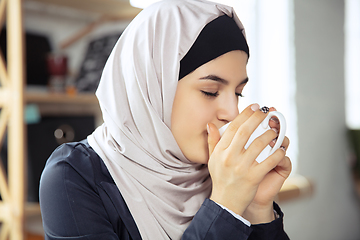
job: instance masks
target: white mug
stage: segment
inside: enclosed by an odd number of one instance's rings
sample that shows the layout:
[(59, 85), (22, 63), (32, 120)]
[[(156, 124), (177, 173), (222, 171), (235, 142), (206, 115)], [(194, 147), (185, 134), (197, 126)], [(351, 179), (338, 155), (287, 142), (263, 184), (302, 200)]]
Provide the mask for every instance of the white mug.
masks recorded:
[[(267, 116), (259, 125), (253, 132), (245, 146), (246, 150), (252, 142), (258, 137), (270, 129), (269, 122), (270, 118), (274, 116), (278, 118), (280, 124), (280, 128), (277, 140), (273, 148), (272, 148), (268, 145), (258, 156), (256, 159), (257, 162), (260, 163), (265, 160), (265, 159), (276, 151), (281, 145), (285, 137), (286, 127), (286, 122), (284, 117), (280, 112), (276, 111), (270, 111)], [(222, 136), (226, 129), (229, 125), (231, 121), (223, 126), (219, 129), (220, 135)]]

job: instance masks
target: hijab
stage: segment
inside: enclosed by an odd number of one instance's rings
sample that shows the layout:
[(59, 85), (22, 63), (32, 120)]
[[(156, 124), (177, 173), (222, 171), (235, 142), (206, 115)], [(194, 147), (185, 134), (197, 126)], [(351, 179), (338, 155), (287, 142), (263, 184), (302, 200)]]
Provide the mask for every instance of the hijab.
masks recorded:
[(106, 64), (96, 93), (103, 116), (104, 123), (88, 136), (88, 142), (97, 154), (101, 157), (123, 197), (135, 221), (143, 239), (180, 239), (183, 233), (200, 207), (205, 198), (209, 197), (211, 190), (211, 179), (206, 165), (199, 164), (190, 162), (182, 153), (171, 132), (171, 117), (172, 107), (180, 72), (180, 62), (192, 46), (202, 30), (207, 24), (222, 15), (226, 15), (234, 19), (239, 28), (245, 36), (242, 24), (231, 7), (202, 0), (166, 0), (154, 4), (140, 12), (127, 27), (119, 39), (110, 55)]

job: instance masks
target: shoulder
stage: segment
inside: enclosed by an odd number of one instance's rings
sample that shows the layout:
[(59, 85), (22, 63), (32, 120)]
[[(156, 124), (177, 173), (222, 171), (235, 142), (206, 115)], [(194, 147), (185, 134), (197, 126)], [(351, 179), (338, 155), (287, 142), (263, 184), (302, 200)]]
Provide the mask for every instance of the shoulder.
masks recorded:
[(63, 144), (56, 149), (51, 155), (48, 160), (43, 171), (41, 179), (41, 183), (50, 178), (53, 179), (56, 175), (58, 180), (67, 181), (71, 181), (75, 178), (80, 177), (90, 185), (94, 187), (100, 181), (106, 181), (113, 182), (113, 181), (106, 167), (101, 159), (89, 145), (85, 139), (84, 141), (80, 142), (76, 142)]
[(40, 198), (44, 203), (46, 199), (51, 198), (51, 199), (55, 198), (60, 201), (60, 199), (69, 201), (73, 198), (78, 198), (83, 194), (99, 197), (99, 187), (100, 183), (106, 182), (110, 184), (115, 184), (111, 176), (102, 160), (88, 144), (86, 140), (81, 142), (68, 143), (60, 146), (54, 151), (47, 161), (40, 180), (40, 186), (39, 190)]
[[(118, 239), (114, 237), (122, 233), (127, 233), (127, 231), (121, 231), (124, 226), (122, 223), (121, 216), (132, 216), (118, 214), (118, 206), (113, 203), (114, 199), (119, 198), (120, 193), (116, 187), (102, 160), (91, 148), (86, 141), (66, 144), (64, 144), (58, 147), (49, 158), (41, 176), (39, 193), (40, 205), (45, 233), (49, 239), (53, 239), (52, 236), (88, 236), (93, 236), (93, 239)], [(102, 187), (103, 184), (111, 187), (109, 191), (105, 192)], [(126, 207), (124, 202), (120, 202), (119, 207)]]
[(91, 167), (90, 160), (90, 155), (88, 152), (88, 147), (82, 142), (75, 142), (63, 144), (56, 148), (47, 161), (44, 170), (47, 171), (55, 170), (57, 166), (63, 167), (67, 165), (76, 168), (83, 167), (87, 167), (85, 166)]

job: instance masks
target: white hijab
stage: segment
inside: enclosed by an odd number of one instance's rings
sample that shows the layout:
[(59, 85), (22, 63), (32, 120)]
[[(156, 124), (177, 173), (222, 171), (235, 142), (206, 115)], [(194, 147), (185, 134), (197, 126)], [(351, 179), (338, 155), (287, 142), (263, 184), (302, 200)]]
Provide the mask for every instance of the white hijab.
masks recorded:
[(166, 0), (155, 4), (143, 10), (128, 26), (116, 44), (104, 68), (100, 83), (96, 93), (103, 114), (104, 124), (97, 128), (92, 135), (88, 136), (88, 141), (91, 146), (104, 162), (121, 193), (135, 221), (143, 239), (180, 239), (183, 233), (200, 207), (205, 198), (209, 196), (211, 189), (211, 180), (206, 166), (192, 163), (184, 157), (171, 132), (171, 118), (172, 106), (178, 81), (180, 61), (190, 48), (205, 25), (219, 16), (226, 14), (234, 17), (240, 29), (244, 28), (231, 7), (202, 0)]

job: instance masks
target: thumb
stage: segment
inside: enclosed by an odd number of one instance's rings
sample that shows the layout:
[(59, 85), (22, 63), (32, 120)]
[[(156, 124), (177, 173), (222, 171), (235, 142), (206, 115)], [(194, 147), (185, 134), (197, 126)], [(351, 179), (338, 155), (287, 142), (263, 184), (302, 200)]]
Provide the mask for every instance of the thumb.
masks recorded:
[(213, 152), (215, 147), (219, 141), (220, 139), (220, 135), (219, 131), (216, 126), (212, 123), (208, 123), (207, 125), (208, 137), (208, 141), (209, 157)]

